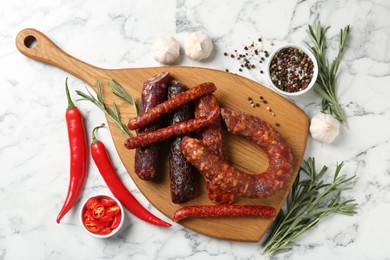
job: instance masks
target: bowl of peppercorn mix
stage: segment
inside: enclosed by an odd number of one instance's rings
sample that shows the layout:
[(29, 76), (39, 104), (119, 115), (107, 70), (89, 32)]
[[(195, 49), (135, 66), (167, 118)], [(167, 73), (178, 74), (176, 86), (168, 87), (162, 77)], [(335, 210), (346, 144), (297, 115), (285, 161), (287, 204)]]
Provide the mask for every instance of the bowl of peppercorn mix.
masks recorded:
[(281, 94), (289, 96), (297, 96), (308, 92), (315, 84), (318, 74), (318, 64), (313, 54), (305, 47), (293, 44), (287, 44), (279, 47), (272, 52), (269, 58), (266, 68), (266, 74), (273, 89)]

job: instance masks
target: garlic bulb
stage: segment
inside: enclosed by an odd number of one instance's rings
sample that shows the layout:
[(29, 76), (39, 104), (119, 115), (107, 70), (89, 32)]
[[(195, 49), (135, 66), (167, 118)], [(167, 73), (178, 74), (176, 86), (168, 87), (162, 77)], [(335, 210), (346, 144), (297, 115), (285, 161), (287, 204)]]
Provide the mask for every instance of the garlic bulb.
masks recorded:
[(313, 138), (314, 139), (327, 144), (331, 143), (338, 136), (339, 132), (339, 127), (340, 123), (332, 116), (331, 115), (320, 112), (315, 116), (311, 119), (310, 130), (310, 132)]
[(206, 34), (202, 32), (198, 31), (193, 33), (189, 35), (185, 42), (184, 49), (185, 49), (185, 53), (190, 59), (199, 61), (208, 58), (213, 48), (213, 44), (210, 37)]
[(170, 64), (174, 63), (177, 58), (179, 57), (180, 53), (180, 45), (179, 43), (174, 37), (170, 36), (164, 36), (157, 39), (152, 47), (154, 59), (159, 62), (163, 64)]

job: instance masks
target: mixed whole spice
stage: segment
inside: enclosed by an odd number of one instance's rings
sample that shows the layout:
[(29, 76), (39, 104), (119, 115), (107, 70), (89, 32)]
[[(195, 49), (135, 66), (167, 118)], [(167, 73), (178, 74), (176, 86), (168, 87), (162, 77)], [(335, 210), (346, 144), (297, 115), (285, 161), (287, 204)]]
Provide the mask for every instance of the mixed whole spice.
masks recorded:
[(309, 85), (313, 77), (314, 70), (314, 66), (313, 62), (307, 54), (302, 50), (297, 48), (291, 47), (286, 47), (276, 52), (271, 61), (269, 71), (270, 69), (270, 77), (272, 81), (275, 86), (283, 91), (291, 93), (301, 91), (306, 89)]

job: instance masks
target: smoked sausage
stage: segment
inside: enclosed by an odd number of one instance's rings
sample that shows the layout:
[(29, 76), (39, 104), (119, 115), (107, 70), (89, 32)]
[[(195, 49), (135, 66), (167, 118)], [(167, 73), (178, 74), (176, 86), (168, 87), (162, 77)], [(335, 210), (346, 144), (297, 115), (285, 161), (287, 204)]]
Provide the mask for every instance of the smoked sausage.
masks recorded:
[(288, 145), (281, 135), (267, 123), (259, 118), (246, 113), (227, 109), (222, 109), (221, 114), (223, 120), (229, 132), (235, 135), (242, 136), (256, 143), (260, 148), (264, 150), (269, 160), (269, 164), (268, 168), (265, 172), (256, 174), (247, 173), (239, 170), (229, 164), (211, 151), (198, 140), (188, 137), (184, 137), (181, 143), (182, 152), (185, 157), (194, 167), (214, 184), (225, 190), (235, 194), (240, 197), (257, 198), (264, 198), (272, 195), (283, 187), (290, 177), (292, 170), (292, 154)]
[(220, 107), (215, 107), (207, 116), (194, 119), (186, 120), (188, 121), (178, 123), (174, 125), (159, 129), (155, 131), (146, 133), (136, 136), (127, 139), (124, 144), (127, 149), (132, 149), (146, 146), (153, 143), (162, 141), (172, 137), (186, 134), (200, 129), (209, 125), (220, 116)]
[[(154, 107), (159, 104), (165, 101), (167, 97), (167, 83), (169, 79), (169, 72), (163, 72), (159, 74), (154, 76), (149, 79), (144, 83), (141, 95), (141, 99), (140, 114), (146, 113)], [(153, 179), (157, 174), (158, 170), (157, 166), (159, 159), (160, 144), (157, 143), (136, 149), (135, 154), (134, 169), (138, 177), (144, 180), (149, 180)], [(143, 128), (138, 129), (137, 133), (141, 134), (153, 131), (161, 127), (161, 123), (158, 119), (156, 121), (148, 125)]]
[[(213, 123), (197, 132), (198, 139), (207, 147), (218, 156), (225, 161), (227, 159), (226, 152), (223, 145), (222, 132), (222, 126), (221, 119), (219, 116)], [(216, 204), (231, 204), (234, 200), (234, 194), (228, 192), (221, 189), (217, 186), (212, 183), (208, 178), (204, 178), (209, 199)], [(195, 107), (195, 118), (198, 118), (206, 116), (216, 107), (219, 106), (217, 98), (214, 95), (210, 94), (200, 98), (197, 103)]]
[(252, 205), (206, 205), (202, 206), (192, 206), (184, 207), (174, 212), (173, 221), (176, 222), (188, 217), (249, 217), (247, 216), (255, 217), (259, 217), (272, 218), (276, 216), (276, 212), (275, 208), (266, 206)]
[[(186, 161), (181, 152), (180, 142), (184, 136), (178, 136), (170, 139), (169, 142), (169, 171), (170, 183), (171, 199), (173, 203), (183, 203), (192, 199), (195, 194), (195, 171), (192, 165)], [(172, 112), (169, 117), (169, 124), (173, 125), (193, 118), (193, 109), (191, 104), (186, 104)], [(171, 99), (183, 92), (187, 91), (188, 87), (177, 81), (172, 81), (170, 86), (168, 86), (168, 99)]]
[(192, 88), (187, 91), (182, 93), (177, 96), (154, 107), (147, 111), (141, 115), (134, 118), (129, 121), (128, 126), (129, 130), (134, 130), (147, 125), (159, 118), (163, 115), (173, 111), (179, 107), (189, 102), (197, 99), (204, 95), (210, 94), (216, 90), (216, 86), (210, 82), (206, 82)]

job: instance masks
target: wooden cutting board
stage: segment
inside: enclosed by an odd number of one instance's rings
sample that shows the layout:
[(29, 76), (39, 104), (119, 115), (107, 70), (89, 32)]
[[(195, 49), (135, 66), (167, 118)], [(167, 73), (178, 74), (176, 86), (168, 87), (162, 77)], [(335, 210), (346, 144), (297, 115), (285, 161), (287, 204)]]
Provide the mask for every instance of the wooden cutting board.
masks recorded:
[[(235, 204), (252, 204), (273, 206), (279, 211), (287, 196), (296, 177), (303, 158), (307, 142), (309, 120), (305, 113), (295, 105), (278, 94), (259, 84), (244, 77), (216, 70), (194, 67), (168, 66), (164, 67), (117, 69), (104, 69), (93, 66), (74, 58), (63, 51), (42, 33), (34, 29), (24, 29), (17, 35), (16, 44), (19, 51), (30, 58), (53, 65), (74, 75), (84, 81), (96, 91), (96, 83), (98, 79), (102, 83), (104, 101), (110, 107), (115, 101), (122, 115), (123, 122), (127, 123), (128, 119), (135, 116), (132, 106), (124, 102), (113, 94), (106, 83), (113, 79), (117, 80), (127, 92), (139, 101), (143, 83), (152, 76), (163, 71), (170, 71), (172, 77), (191, 87), (203, 82), (213, 82), (217, 87), (216, 95), (222, 107), (226, 107), (247, 112), (261, 118), (269, 123), (282, 134), (292, 149), (294, 161), (294, 171), (286, 187), (267, 199), (237, 199)], [(139, 189), (150, 202), (167, 217), (171, 219), (175, 210), (183, 206), (196, 205), (210, 205), (202, 178), (198, 177), (199, 189), (197, 197), (190, 202), (178, 205), (171, 202), (170, 194), (167, 157), (163, 158), (161, 165), (161, 176), (156, 182), (141, 181), (134, 173), (134, 150), (127, 150), (124, 146), (125, 137), (111, 120), (107, 118), (112, 136), (118, 153), (129, 174)], [(267, 219), (246, 217), (244, 218), (188, 218), (179, 223), (187, 228), (204, 235), (216, 238), (237, 241), (255, 242), (261, 239), (275, 219)], [(231, 163), (239, 168), (254, 172), (264, 171), (268, 165), (267, 157), (256, 145), (242, 138), (231, 136), (225, 132), (225, 142), (228, 149), (228, 155)], [(261, 106), (253, 108), (248, 101), (248, 96)], [(261, 102), (260, 95), (267, 103)], [(102, 113), (97, 108), (95, 113)]]

